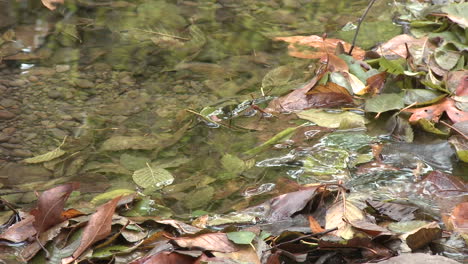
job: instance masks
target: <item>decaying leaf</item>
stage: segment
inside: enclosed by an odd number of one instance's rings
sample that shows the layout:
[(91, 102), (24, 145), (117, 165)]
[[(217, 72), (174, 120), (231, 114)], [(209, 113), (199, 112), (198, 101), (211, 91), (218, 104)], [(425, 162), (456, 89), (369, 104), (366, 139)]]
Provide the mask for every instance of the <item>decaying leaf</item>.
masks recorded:
[(38, 234), (40, 234), (45, 231), (49, 228), (63, 221), (65, 219), (62, 215), (64, 208), (65, 203), (72, 191), (78, 189), (80, 183), (67, 183), (45, 191), (41, 193), (38, 199), (38, 203), (36, 208), (31, 211), (31, 214), (35, 216), (35, 220), (33, 224)]
[(360, 127), (364, 127), (366, 122), (364, 116), (354, 113), (348, 111), (337, 113), (331, 112), (327, 112), (323, 110), (319, 109), (310, 109), (297, 113), (297, 117), (311, 121), (322, 127), (335, 128), (339, 128), (345, 121), (349, 124), (353, 124), (353, 128)]
[(103, 151), (116, 151), (130, 149), (135, 149), (150, 150), (155, 148), (159, 146), (161, 142), (158, 138), (154, 137), (134, 136), (113, 136), (102, 143), (100, 150)]
[(409, 120), (411, 122), (415, 122), (422, 118), (428, 119), (434, 122), (438, 122), (442, 114), (446, 112), (449, 118), (455, 123), (466, 121), (468, 121), (468, 112), (461, 111), (457, 108), (453, 99), (449, 98), (445, 98), (438, 103), (430, 106), (420, 108), (408, 109), (404, 111), (413, 113), (412, 114)]
[(91, 216), (83, 232), (80, 245), (73, 254), (72, 256), (62, 260), (63, 264), (71, 263), (77, 258), (89, 247), (94, 243), (107, 237), (111, 232), (112, 217), (119, 201), (121, 197), (118, 197), (98, 207), (96, 212)]
[(226, 253), (238, 251), (238, 249), (235, 244), (233, 244), (225, 233), (207, 233), (209, 234), (204, 234), (193, 237), (187, 237), (173, 238), (173, 240), (178, 246), (191, 249), (197, 248), (199, 249), (215, 251), (222, 252), (226, 252)]
[[(280, 37), (275, 38), (275, 40), (280, 40), (289, 43), (289, 54), (294, 57), (310, 59), (316, 59), (321, 58), (330, 54), (334, 54), (336, 48), (339, 42), (341, 43), (346, 51), (349, 51), (352, 45), (340, 39), (325, 38), (315, 35), (309, 36), (302, 36)], [(364, 59), (365, 51), (359, 48), (360, 47), (355, 47), (353, 51), (353, 58), (360, 60)], [(314, 48), (315, 50), (309, 52), (305, 51), (300, 51), (297, 46), (308, 46)]]

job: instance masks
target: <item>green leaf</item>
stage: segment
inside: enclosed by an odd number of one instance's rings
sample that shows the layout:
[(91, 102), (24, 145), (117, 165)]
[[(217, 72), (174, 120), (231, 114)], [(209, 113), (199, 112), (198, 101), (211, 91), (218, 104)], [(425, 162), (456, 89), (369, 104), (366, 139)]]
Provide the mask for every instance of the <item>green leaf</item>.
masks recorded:
[(404, 74), (404, 68), (402, 65), (405, 63), (405, 59), (389, 60), (383, 57), (379, 60), (380, 67), (381, 69), (379, 70), (384, 70), (392, 74), (398, 75), (400, 74)]
[(450, 132), (446, 132), (439, 130), (441, 129), (436, 128), (434, 123), (429, 120), (425, 119), (426, 118), (422, 118), (418, 120), (418, 124), (426, 131), (431, 133), (443, 136), (447, 136), (449, 133)]
[(277, 134), (270, 139), (259, 146), (256, 147), (245, 152), (243, 153), (248, 156), (255, 155), (265, 150), (290, 136), (298, 127), (290, 127), (292, 128), (287, 128)]
[(367, 100), (365, 104), (365, 111), (368, 112), (373, 112), (380, 113), (392, 110), (396, 110), (401, 109), (404, 107), (403, 99), (401, 95), (393, 93), (389, 94), (381, 94)]
[(438, 48), (435, 50), (434, 57), (437, 64), (443, 69), (448, 71), (455, 67), (461, 55), (459, 52), (454, 51), (446, 49), (444, 45), (443, 47)]
[(221, 161), (223, 168), (227, 170), (229, 172), (235, 174), (239, 174), (243, 172), (246, 166), (244, 161), (239, 158), (236, 156), (227, 153), (222, 157)]
[(105, 258), (109, 258), (117, 254), (127, 253), (129, 250), (133, 249), (133, 247), (121, 245), (109, 245), (111, 246), (101, 247), (99, 248), (94, 250), (92, 256), (94, 258), (98, 258), (102, 259)]
[(40, 163), (50, 161), (59, 157), (65, 154), (66, 152), (59, 147), (51, 151), (41, 155), (29, 158), (23, 160), (24, 162), (32, 164), (36, 163)]
[(132, 171), (140, 169), (145, 167), (146, 163), (150, 163), (150, 159), (146, 157), (130, 155), (130, 154), (125, 153), (120, 156), (120, 164), (127, 169)]
[(116, 151), (129, 149), (133, 149), (150, 150), (155, 148), (159, 146), (160, 142), (158, 138), (154, 137), (132, 136), (113, 136), (102, 143), (100, 150), (103, 151)]
[(227, 233), (227, 238), (237, 244), (247, 244), (247, 245), (251, 243), (255, 237), (256, 236), (255, 233), (246, 231), (240, 231), (236, 232), (231, 232)]
[(161, 188), (168, 185), (172, 184), (174, 178), (170, 172), (164, 169), (160, 168), (153, 167), (148, 164), (147, 163), (147, 167), (135, 171), (132, 177), (135, 183), (141, 187), (145, 188), (152, 187)]
[(119, 196), (124, 196), (132, 194), (136, 193), (135, 192), (134, 190), (124, 189), (117, 189), (115, 190), (109, 191), (98, 195), (94, 197), (91, 201), (91, 203), (96, 205), (101, 204)]
[(299, 118), (311, 121), (322, 127), (337, 128), (345, 124), (351, 125), (353, 127), (346, 127), (349, 128), (364, 127), (366, 122), (365, 118), (361, 115), (354, 113), (345, 111), (340, 113), (334, 113), (326, 112), (320, 109), (310, 109), (297, 113), (297, 115)]
[(414, 103), (416, 103), (419, 105), (426, 104), (430, 104), (440, 100), (440, 96), (444, 96), (446, 95), (440, 93), (440, 92), (427, 89), (406, 89), (405, 92), (404, 98), (404, 102), (406, 105), (410, 105)]
[(463, 28), (467, 28), (468, 26), (468, 3), (453, 3), (448, 5), (444, 5), (441, 10), (447, 14), (449, 18), (450, 19), (454, 22), (458, 24)]
[(213, 201), (214, 192), (215, 192), (214, 188), (210, 186), (206, 186), (195, 190), (191, 192), (187, 195), (185, 199), (184, 204), (188, 209), (192, 209), (201, 208)]
[(289, 81), (293, 75), (293, 71), (287, 66), (280, 66), (278, 67), (273, 69), (268, 72), (264, 77), (262, 81), (262, 87), (265, 88), (273, 86), (277, 86), (286, 85)]

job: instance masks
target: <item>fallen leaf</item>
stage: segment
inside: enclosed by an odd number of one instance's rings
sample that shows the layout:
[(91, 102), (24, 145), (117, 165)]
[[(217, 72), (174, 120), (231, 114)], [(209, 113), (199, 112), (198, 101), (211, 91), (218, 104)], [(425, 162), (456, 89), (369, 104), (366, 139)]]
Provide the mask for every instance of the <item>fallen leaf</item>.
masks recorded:
[(227, 233), (209, 233), (193, 237), (189, 237), (171, 238), (178, 246), (190, 249), (199, 248), (206, 250), (221, 252), (225, 252), (226, 253), (238, 251), (236, 245), (231, 242), (226, 234)]
[(468, 17), (467, 15), (468, 3), (451, 3), (453, 4), (449, 4), (442, 6), (441, 10), (447, 14), (446, 16), (451, 20), (459, 25), (464, 28), (468, 28)]
[(14, 243), (18, 243), (26, 240), (29, 238), (33, 237), (37, 232), (33, 225), (34, 220), (34, 216), (29, 214), (25, 216), (25, 218), (9, 227), (7, 230), (3, 231), (0, 235), (0, 239), (2, 239), (10, 241)]
[(451, 121), (455, 123), (466, 121), (468, 121), (468, 112), (460, 111), (455, 105), (455, 101), (450, 98), (445, 98), (438, 103), (430, 106), (418, 108), (408, 109), (404, 110), (407, 112), (411, 112), (412, 114), (409, 120), (411, 123), (416, 122), (420, 119), (423, 118), (434, 121), (434, 122), (438, 122), (442, 114), (446, 112)]
[(403, 98), (401, 95), (393, 93), (388, 93), (390, 94), (381, 94), (371, 98), (366, 101), (365, 106), (365, 111), (367, 112), (371, 112), (380, 113), (392, 110), (396, 110), (401, 109), (404, 107)]
[(458, 178), (454, 176), (444, 173), (440, 171), (433, 171), (427, 175), (419, 184), (423, 188), (418, 192), (425, 193), (430, 193), (437, 196), (453, 196), (462, 195), (467, 193), (467, 184), (462, 181)]
[(405, 253), (398, 256), (390, 258), (390, 259), (379, 262), (381, 264), (410, 264), (408, 263), (415, 264), (428, 264), (432, 263), (443, 264), (458, 264), (460, 263), (456, 261), (446, 257), (438, 255), (433, 255), (421, 253)]
[(382, 89), (384, 85), (386, 79), (387, 73), (386, 71), (373, 75), (366, 80), (366, 85), (367, 85), (365, 89), (363, 89), (361, 93), (358, 93), (358, 95), (367, 94), (376, 95), (374, 94), (379, 94)]
[(72, 191), (73, 191), (79, 188), (79, 183), (74, 183), (69, 183), (58, 186), (51, 189), (47, 190), (40, 194), (38, 201), (37, 208), (33, 209), (30, 213), (35, 216), (35, 220), (33, 224), (34, 227), (37, 231), (38, 235), (45, 231), (49, 228), (61, 222), (66, 219), (62, 215), (65, 203)]
[(316, 194), (317, 189), (321, 186), (314, 186), (298, 191), (284, 194), (274, 198), (266, 202), (266, 204), (269, 204), (271, 209), (267, 217), (267, 221), (274, 222), (286, 219), (290, 217), (294, 214), (301, 210), (313, 199)]
[[(280, 40), (289, 43), (289, 54), (294, 57), (310, 59), (316, 59), (321, 58), (329, 54), (333, 54), (335, 51), (338, 43), (341, 43), (346, 51), (349, 51), (352, 45), (340, 39), (325, 38), (315, 35), (309, 36), (300, 36), (278, 37), (273, 40)], [(365, 51), (358, 47), (354, 47), (352, 56), (356, 59), (360, 60), (364, 59), (365, 55)], [(301, 51), (297, 46), (307, 46), (315, 48), (315, 50), (307, 52), (308, 51)]]
[(55, 10), (57, 5), (59, 4), (63, 4), (64, 2), (64, 0), (41, 0), (44, 6), (51, 10)]
[(118, 197), (98, 207), (96, 212), (92, 214), (83, 232), (80, 245), (75, 251), (72, 256), (62, 260), (62, 264), (71, 263), (77, 258), (89, 247), (94, 243), (105, 238), (111, 233), (112, 217), (116, 208), (117, 204), (121, 197)]
[(306, 93), (306, 97), (309, 103), (310, 107), (333, 107), (342, 105), (347, 104), (353, 104), (353, 99), (351, 95), (347, 89), (337, 84), (332, 82), (328, 82), (327, 84), (323, 85), (318, 85), (310, 90), (310, 91)]
[(450, 217), (449, 220), (452, 225), (454, 230), (463, 234), (468, 235), (468, 202), (464, 202), (459, 204), (454, 208)]
[(383, 216), (389, 217), (391, 219), (395, 221), (404, 221), (416, 219), (414, 213), (419, 208), (417, 207), (405, 205), (389, 202), (381, 202), (377, 201), (367, 200), (366, 203), (374, 209), (379, 214)]
[(157, 254), (151, 256), (138, 259), (130, 263), (131, 264), (192, 264), (197, 260), (193, 257), (187, 255), (181, 254), (174, 252), (169, 252), (165, 251), (167, 252), (161, 252)]
[(410, 47), (415, 46), (419, 46), (423, 47), (424, 45), (428, 45), (427, 41), (427, 37), (425, 37), (418, 39), (406, 34), (396, 36), (385, 43), (376, 48), (376, 51), (382, 56), (394, 56), (396, 55), (405, 58), (408, 56), (406, 46)]
[(330, 229), (337, 228), (339, 229), (331, 233), (335, 235), (341, 237), (345, 239), (350, 239), (354, 237), (354, 232), (351, 228), (351, 226), (349, 223), (357, 221), (362, 221), (366, 219), (365, 213), (349, 201), (345, 201), (341, 200), (334, 204), (327, 210), (326, 217), (326, 222), (325, 229)]

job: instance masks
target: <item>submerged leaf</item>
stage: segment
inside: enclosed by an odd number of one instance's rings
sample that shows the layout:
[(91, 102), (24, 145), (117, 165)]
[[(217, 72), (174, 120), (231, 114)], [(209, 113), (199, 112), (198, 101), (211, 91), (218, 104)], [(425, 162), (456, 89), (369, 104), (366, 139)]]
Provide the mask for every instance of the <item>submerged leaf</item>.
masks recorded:
[(154, 149), (159, 146), (160, 142), (158, 138), (154, 137), (134, 136), (113, 136), (102, 143), (100, 150), (103, 151), (116, 151), (130, 149), (136, 149), (149, 150)]
[(227, 237), (232, 241), (237, 244), (247, 244), (247, 245), (251, 243), (255, 237), (256, 236), (255, 233), (246, 231), (239, 231), (237, 232), (233, 232), (227, 233)]
[(36, 163), (40, 163), (50, 161), (59, 157), (65, 154), (66, 152), (59, 147), (51, 151), (41, 155), (25, 159), (23, 161), (27, 163), (32, 163), (32, 164)]
[(165, 186), (170, 185), (174, 180), (174, 178), (170, 172), (164, 169), (160, 168), (153, 167), (148, 164), (147, 163), (147, 167), (135, 171), (132, 177), (135, 183), (143, 188), (147, 188), (151, 187), (156, 188), (161, 188)]
[(310, 109), (297, 113), (297, 117), (307, 120), (311, 121), (322, 127), (334, 128), (338, 128), (342, 123), (346, 122), (355, 125), (354, 127), (364, 127), (366, 122), (365, 118), (361, 115), (355, 113), (344, 111), (346, 112), (337, 113), (327, 112), (323, 110), (319, 109)]

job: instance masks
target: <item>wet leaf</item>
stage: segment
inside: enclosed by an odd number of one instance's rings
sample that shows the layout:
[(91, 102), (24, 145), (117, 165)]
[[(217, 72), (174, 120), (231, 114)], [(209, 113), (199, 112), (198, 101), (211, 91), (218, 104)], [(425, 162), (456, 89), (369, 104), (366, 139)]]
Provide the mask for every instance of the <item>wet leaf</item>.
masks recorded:
[(431, 121), (423, 118), (418, 120), (418, 124), (420, 125), (422, 129), (430, 133), (431, 133), (442, 136), (447, 136), (449, 135), (449, 131), (445, 131), (445, 132), (436, 127), (434, 122)]
[(463, 234), (468, 235), (468, 202), (464, 202), (457, 205), (453, 210), (450, 216), (449, 220), (453, 227), (453, 230), (459, 232)]
[(414, 212), (419, 208), (412, 206), (405, 205), (389, 202), (381, 202), (377, 201), (367, 200), (366, 203), (370, 206), (375, 210), (376, 210), (378, 214), (388, 217), (396, 221), (406, 221), (415, 219)]
[(380, 113), (392, 110), (396, 110), (404, 108), (403, 98), (401, 95), (392, 93), (390, 94), (381, 94), (367, 100), (365, 104), (365, 111), (368, 112), (373, 112)]
[(132, 177), (135, 183), (140, 186), (144, 188), (154, 187), (157, 188), (161, 188), (168, 185), (172, 184), (174, 178), (170, 172), (164, 169), (160, 168), (153, 167), (148, 163), (147, 166), (134, 172)]
[(256, 147), (245, 152), (244, 153), (245, 155), (250, 156), (255, 155), (267, 149), (290, 136), (297, 128), (298, 127), (291, 127), (284, 130), (277, 134), (273, 137), (259, 146)]
[(53, 188), (48, 190), (41, 193), (38, 199), (37, 208), (31, 210), (31, 214), (35, 216), (35, 220), (33, 225), (39, 235), (51, 227), (63, 221), (65, 219), (62, 215), (64, 208), (65, 203), (69, 196), (70, 196), (71, 192), (79, 188), (79, 183), (68, 183)]
[[(349, 51), (351, 45), (342, 40), (329, 38), (324, 39), (320, 36), (314, 35), (309, 36), (302, 36), (280, 37), (275, 38), (275, 40), (281, 40), (289, 43), (289, 54), (294, 57), (310, 59), (316, 59), (321, 58), (329, 54), (334, 52), (339, 42), (342, 44), (345, 50)], [(360, 60), (364, 59), (365, 51), (359, 48), (360, 47), (355, 47), (353, 51), (353, 58)], [(312, 47), (316, 50), (310, 51), (300, 51), (297, 47), (300, 46), (307, 46)]]
[(245, 162), (236, 156), (227, 153), (222, 157), (221, 161), (223, 168), (227, 170), (229, 172), (233, 174), (237, 175), (243, 172), (246, 167), (246, 166)]
[(463, 137), (458, 135), (456, 135), (449, 138), (449, 142), (455, 147), (458, 158), (462, 161), (466, 163), (468, 163), (468, 143), (466, 139), (466, 138)]
[(404, 102), (406, 105), (410, 105), (414, 103), (422, 105), (423, 104), (425, 105), (434, 103), (440, 100), (442, 96), (446, 96), (440, 93), (441, 92), (425, 89), (408, 89), (406, 90), (405, 91)]
[(10, 226), (7, 230), (3, 230), (1, 234), (0, 235), (0, 239), (2, 239), (10, 241), (14, 243), (17, 243), (22, 242), (34, 236), (37, 232), (33, 225), (34, 220), (34, 216), (27, 214), (21, 221), (14, 224)]
[(192, 209), (200, 208), (206, 205), (213, 200), (214, 192), (215, 192), (214, 188), (210, 186), (206, 186), (206, 187), (199, 188), (195, 190), (189, 194), (184, 202), (184, 204), (187, 208)]
[(387, 72), (380, 72), (382, 73), (375, 74), (367, 78), (366, 83), (366, 88), (360, 93), (358, 93), (358, 95), (367, 94), (376, 95), (374, 94), (379, 94), (383, 87), (387, 76)]
[(432, 195), (441, 196), (454, 196), (466, 194), (467, 184), (466, 184), (458, 178), (449, 174), (439, 171), (433, 171), (427, 175), (421, 182), (424, 189), (420, 191), (426, 193), (431, 193)]
[(379, 62), (381, 70), (383, 70), (395, 75), (405, 74), (404, 73), (404, 67), (402, 66), (405, 62), (406, 61), (402, 59), (396, 60), (389, 60), (383, 57), (381, 58), (380, 58)]
[(450, 119), (455, 123), (459, 122), (468, 121), (468, 112), (464, 112), (458, 109), (455, 105), (455, 101), (450, 98), (445, 98), (438, 103), (430, 106), (419, 108), (406, 109), (405, 112), (411, 112), (412, 114), (409, 120), (411, 122), (415, 122), (422, 118), (430, 120), (434, 122), (438, 122), (442, 114), (446, 112)]
[(353, 104), (353, 99), (347, 89), (339, 85), (332, 82), (328, 82), (327, 84), (323, 85), (318, 85), (306, 93), (309, 107), (333, 107), (348, 104)]
[(323, 147), (319, 147), (313, 152), (307, 156), (303, 161), (303, 165), (304, 171), (309, 174), (318, 175), (339, 175), (344, 174), (347, 167), (347, 162), (349, 159), (349, 155), (347, 151), (339, 148)]
[(350, 73), (344, 72), (342, 72), (343, 75), (350, 85), (352, 90), (354, 94), (360, 95), (365, 93), (365, 90), (366, 86), (359, 78), (354, 75)]
[(233, 244), (225, 233), (207, 233), (209, 234), (204, 234), (193, 237), (187, 237), (173, 238), (173, 240), (178, 246), (190, 249), (196, 248), (200, 248), (204, 250), (208, 250), (222, 252), (226, 252), (226, 253), (238, 251), (238, 249), (235, 244)]
[(267, 87), (279, 86), (288, 84), (289, 81), (293, 75), (293, 73), (292, 69), (287, 66), (280, 66), (278, 67), (273, 69), (268, 72), (264, 77), (262, 81), (262, 88), (267, 89), (269, 88)]
[(251, 244), (254, 239), (256, 236), (256, 234), (252, 232), (244, 231), (240, 231), (236, 232), (231, 232), (227, 233), (227, 238), (237, 244)]
[(96, 212), (92, 214), (83, 232), (80, 245), (76, 250), (71, 257), (62, 260), (63, 264), (71, 263), (77, 258), (88, 248), (94, 243), (107, 237), (111, 233), (112, 217), (119, 201), (121, 197), (118, 197), (98, 207)]
[(400, 255), (380, 262), (378, 263), (385, 264), (407, 264), (411, 263), (416, 264), (432, 263), (443, 264), (458, 264), (460, 263), (456, 261), (446, 257), (438, 255), (433, 255), (421, 253), (404, 253)]
[(440, 237), (442, 232), (437, 222), (432, 222), (428, 223), (423, 221), (412, 221), (410, 222), (403, 222), (393, 223), (389, 225), (389, 229), (390, 229), (396, 232), (403, 233), (400, 237), (408, 246), (412, 250), (416, 250), (421, 248), (425, 246), (434, 240)]
[(353, 124), (353, 128), (360, 127), (364, 127), (366, 122), (365, 118), (361, 115), (351, 112), (346, 111), (339, 113), (327, 112), (323, 110), (317, 109), (310, 109), (297, 113), (297, 117), (307, 120), (311, 121), (322, 127), (334, 128), (338, 128), (342, 123), (347, 122)]
[(146, 164), (152, 162), (149, 158), (141, 156), (130, 155), (130, 154), (125, 153), (120, 156), (120, 164), (127, 169), (133, 171), (146, 167)]
[(468, 3), (453, 3), (446, 5), (442, 6), (441, 10), (446, 13), (447, 13), (447, 17), (454, 22), (460, 25), (461, 27), (466, 28), (468, 27), (468, 17), (467, 13), (468, 7)]
[(66, 153), (66, 152), (59, 147), (54, 150), (51, 151), (41, 155), (25, 159), (23, 161), (27, 163), (40, 163), (50, 161), (59, 157), (60, 157)]
[(160, 145), (160, 142), (158, 138), (154, 137), (132, 136), (134, 137), (126, 136), (113, 136), (102, 143), (100, 150), (103, 151), (116, 151), (130, 149), (134, 149), (149, 150), (154, 149)]
[(317, 190), (319, 186), (314, 186), (302, 190), (281, 195), (270, 200), (264, 203), (268, 204), (271, 209), (266, 218), (268, 222), (273, 222), (286, 219), (290, 217), (297, 212), (301, 210), (306, 206), (308, 202), (312, 200), (316, 194)]
[(125, 189), (115, 189), (117, 190), (107, 191), (109, 192), (102, 193), (94, 197), (91, 201), (92, 204), (99, 204), (103, 203), (120, 196), (124, 196), (133, 194), (137, 193), (133, 190)]

